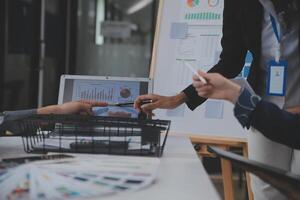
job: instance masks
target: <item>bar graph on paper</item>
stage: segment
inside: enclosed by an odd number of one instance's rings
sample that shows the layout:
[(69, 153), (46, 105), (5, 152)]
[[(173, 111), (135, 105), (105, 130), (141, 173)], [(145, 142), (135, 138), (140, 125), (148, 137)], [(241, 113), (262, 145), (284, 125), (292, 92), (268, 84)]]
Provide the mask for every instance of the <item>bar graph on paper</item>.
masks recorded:
[(190, 25), (209, 25), (207, 26), (217, 25), (221, 26), (222, 25), (223, 17), (223, 10), (224, 4), (223, 0), (190, 0), (184, 2), (185, 6), (182, 6), (181, 19), (182, 21), (187, 23)]
[(221, 14), (212, 12), (202, 12), (198, 13), (186, 13), (185, 16), (185, 20), (220, 20), (221, 18)]

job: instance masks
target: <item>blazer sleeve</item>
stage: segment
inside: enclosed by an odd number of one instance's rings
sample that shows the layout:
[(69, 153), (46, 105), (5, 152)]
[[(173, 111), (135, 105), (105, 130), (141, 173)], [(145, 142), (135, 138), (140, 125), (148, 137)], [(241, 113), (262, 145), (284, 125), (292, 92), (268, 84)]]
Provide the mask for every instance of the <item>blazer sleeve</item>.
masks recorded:
[(258, 130), (266, 137), (274, 141), (291, 147), (296, 149), (300, 149), (300, 115), (290, 113), (286, 111), (279, 109), (276, 105), (263, 101), (261, 101), (257, 106), (250, 119), (250, 125)]
[[(216, 65), (209, 70), (209, 72), (213, 72), (221, 74), (227, 78), (233, 78), (237, 76), (241, 71), (244, 65), (245, 60), (245, 56), (247, 52), (243, 39), (242, 28), (240, 20), (242, 16), (240, 9), (241, 0), (228, 0), (224, 1), (223, 24), (223, 30), (222, 28), (223, 35), (221, 40), (222, 50), (219, 61)], [(203, 103), (206, 99), (198, 96), (196, 91), (192, 85), (190, 85), (182, 91), (187, 97), (186, 105), (192, 110), (193, 110), (198, 106)]]
[(16, 123), (16, 120), (24, 119), (24, 118), (28, 117), (37, 113), (37, 110), (35, 109), (30, 109), (28, 110), (9, 111), (7, 111), (2, 113), (0, 119), (0, 132), (9, 131), (14, 132), (12, 133), (17, 133), (20, 131)]
[(300, 149), (300, 115), (290, 113), (281, 109), (276, 105), (262, 100), (256, 95), (250, 94), (250, 92), (244, 89), (241, 93), (235, 106), (234, 111), (235, 116), (243, 127), (249, 128), (250, 126), (253, 127), (259, 131), (266, 137), (274, 141), (288, 146), (296, 149)]

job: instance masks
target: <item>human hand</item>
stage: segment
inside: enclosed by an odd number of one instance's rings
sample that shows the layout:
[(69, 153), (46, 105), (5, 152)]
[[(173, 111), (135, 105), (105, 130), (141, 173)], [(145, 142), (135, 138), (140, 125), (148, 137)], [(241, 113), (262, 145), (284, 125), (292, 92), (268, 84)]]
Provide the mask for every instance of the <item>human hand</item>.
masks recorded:
[(285, 111), (287, 111), (291, 113), (300, 115), (300, 106), (296, 106), (294, 107), (289, 108)]
[[(185, 94), (184, 93), (180, 93), (180, 94), (173, 96), (162, 96), (154, 94), (150, 94), (142, 95), (137, 98), (134, 103), (134, 108), (135, 108), (141, 112), (141, 111), (147, 113), (145, 114), (149, 115), (153, 116), (154, 115), (152, 111), (156, 109), (172, 109), (178, 106), (184, 102), (186, 98)], [(150, 100), (151, 102), (152, 103), (142, 104), (142, 102), (146, 100)]]
[(239, 95), (241, 88), (239, 85), (234, 83), (228, 79), (217, 73), (206, 73), (200, 70), (198, 70), (199, 75), (203, 77), (208, 81), (207, 85), (200, 81), (198, 77), (194, 75), (193, 78), (193, 85), (195, 88), (199, 96), (207, 98), (218, 99), (222, 99), (227, 100), (233, 103), (235, 103)]
[(92, 108), (93, 107), (104, 107), (109, 105), (105, 102), (89, 101), (83, 100), (81, 101), (75, 101), (69, 102), (59, 105), (55, 105), (43, 107), (38, 109), (37, 112), (39, 114), (84, 114), (93, 115)]

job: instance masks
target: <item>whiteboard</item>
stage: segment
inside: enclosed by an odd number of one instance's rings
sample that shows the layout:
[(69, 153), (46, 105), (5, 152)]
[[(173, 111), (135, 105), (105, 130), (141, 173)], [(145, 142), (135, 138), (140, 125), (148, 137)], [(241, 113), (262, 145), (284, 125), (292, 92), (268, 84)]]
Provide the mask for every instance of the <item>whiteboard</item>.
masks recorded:
[[(162, 0), (160, 3), (157, 27), (154, 42), (153, 56), (151, 66), (150, 78), (154, 78), (154, 93), (159, 95), (170, 96), (177, 94), (192, 83), (192, 73), (183, 62), (188, 62), (197, 69), (208, 70), (218, 62), (219, 56), (222, 49), (220, 42), (222, 35), (222, 28), (224, 0)], [(233, 105), (227, 102), (219, 100), (209, 100), (193, 111), (189, 110), (187, 106), (184, 104), (173, 110), (169, 110), (159, 109), (155, 111), (156, 118), (172, 120), (171, 131), (179, 133), (246, 138), (245, 131), (234, 117), (233, 112)]]

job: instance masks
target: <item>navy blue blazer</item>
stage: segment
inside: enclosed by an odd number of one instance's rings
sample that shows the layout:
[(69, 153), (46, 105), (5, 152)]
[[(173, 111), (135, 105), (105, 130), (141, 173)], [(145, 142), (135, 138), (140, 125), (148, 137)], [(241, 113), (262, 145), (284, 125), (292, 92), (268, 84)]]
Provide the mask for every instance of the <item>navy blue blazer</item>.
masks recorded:
[(274, 104), (264, 101), (260, 101), (256, 106), (255, 110), (251, 114), (248, 122), (248, 126), (251, 126), (258, 130), (266, 137), (274, 141), (279, 143), (284, 144), (295, 149), (300, 149), (300, 115), (290, 113), (286, 111), (282, 110)]

